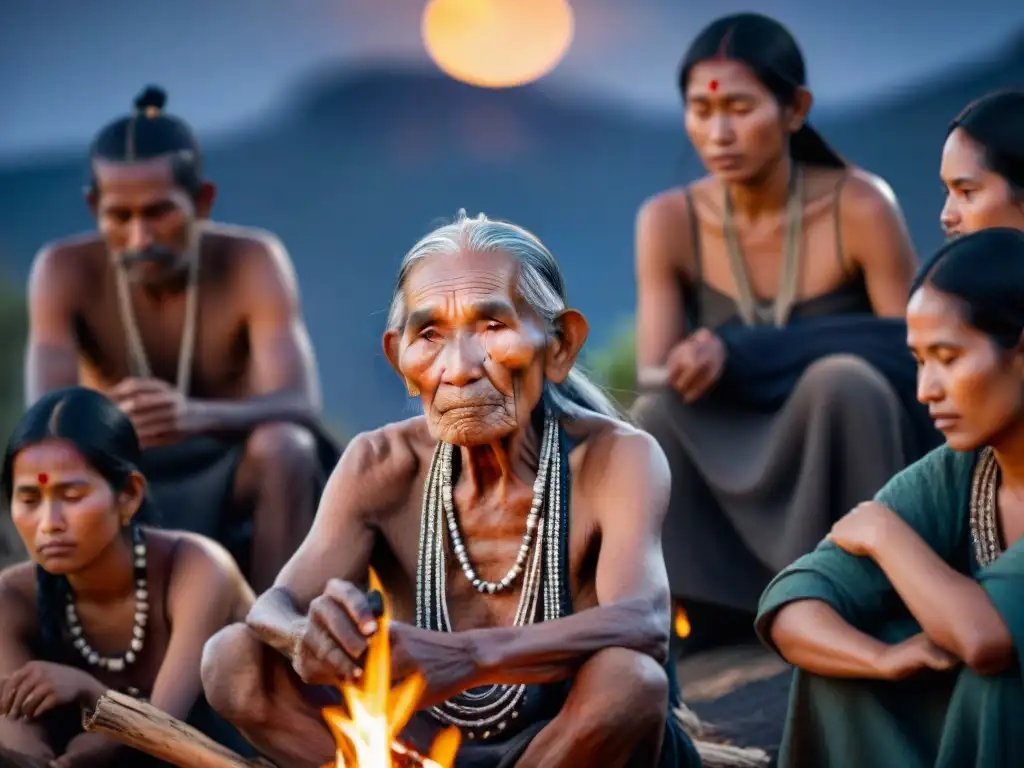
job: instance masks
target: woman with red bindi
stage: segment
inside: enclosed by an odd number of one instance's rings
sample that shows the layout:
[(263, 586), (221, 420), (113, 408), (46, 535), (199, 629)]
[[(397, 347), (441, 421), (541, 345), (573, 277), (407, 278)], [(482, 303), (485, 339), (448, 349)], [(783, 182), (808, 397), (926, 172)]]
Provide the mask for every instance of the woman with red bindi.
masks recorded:
[(81, 710), (111, 688), (145, 699), (179, 719), (187, 719), (213, 737), (237, 747), (244, 743), (206, 707), (201, 695), (200, 663), (204, 642), (224, 625), (243, 619), (254, 597), (233, 561), (219, 545), (197, 535), (153, 529), (145, 479), (138, 470), (140, 444), (130, 421), (110, 400), (96, 392), (79, 387), (48, 393), (26, 412), (15, 429), (3, 459), (0, 489), (31, 560), (0, 571), (0, 747), (19, 756), (47, 761), (56, 768), (147, 764), (145, 756), (131, 753), (106, 737), (81, 731)]
[(707, 174), (693, 182), (664, 191), (647, 200), (638, 212), (636, 238), (638, 383), (644, 391), (633, 411), (641, 426), (654, 435), (672, 463), (673, 499), (663, 533), (673, 594), (692, 616), (688, 649), (752, 637), (752, 619), (758, 597), (774, 573), (814, 546), (838, 517), (939, 439), (914, 397), (914, 369), (899, 323), (916, 260), (898, 203), (885, 181), (845, 161), (807, 121), (813, 100), (800, 47), (783, 25), (761, 14), (745, 13), (719, 18), (699, 33), (684, 57), (678, 77), (687, 135)]

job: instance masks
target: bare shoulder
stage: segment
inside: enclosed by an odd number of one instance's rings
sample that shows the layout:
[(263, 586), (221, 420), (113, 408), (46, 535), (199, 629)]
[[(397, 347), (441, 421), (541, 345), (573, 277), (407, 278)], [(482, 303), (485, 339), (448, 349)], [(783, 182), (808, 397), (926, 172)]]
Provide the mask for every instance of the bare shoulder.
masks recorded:
[(424, 461), (428, 461), (434, 445), (427, 428), (425, 417), (420, 416), (398, 422), (390, 423), (379, 428), (357, 434), (348, 444), (329, 481), (329, 487), (355, 502), (354, 506), (367, 522), (398, 510), (404, 505), (419, 478)]
[(209, 243), (209, 254), (204, 244), (204, 257), (211, 256), (222, 265), (232, 282), (241, 287), (242, 294), (252, 299), (257, 305), (261, 302), (294, 302), (298, 294), (298, 286), (293, 263), (282, 241), (273, 233), (265, 230), (220, 223), (208, 222), (204, 224), (204, 243)]
[(684, 187), (675, 187), (658, 193), (646, 199), (639, 207), (636, 219), (636, 233), (637, 259), (641, 261), (654, 259), (661, 261), (667, 260), (685, 272), (689, 272), (694, 256), (690, 253), (692, 240), (690, 200)]
[(839, 205), (840, 214), (848, 223), (869, 224), (880, 216), (889, 217), (899, 212), (899, 203), (891, 186), (881, 177), (859, 168), (854, 167), (847, 171), (847, 178), (841, 189)]
[(573, 468), (578, 480), (587, 491), (588, 496), (611, 497), (660, 495), (668, 493), (671, 477), (667, 458), (655, 439), (648, 433), (628, 423), (595, 414), (585, 419), (578, 419), (566, 427), (568, 433), (580, 441), (573, 453), (578, 453)]
[(200, 590), (204, 600), (233, 604), (250, 604), (255, 598), (238, 565), (228, 551), (219, 543), (202, 535), (183, 531), (167, 531), (151, 529), (146, 532), (151, 547), (155, 544), (165, 547), (169, 553), (168, 568), (168, 589), (171, 604), (186, 604), (196, 599)]
[(683, 235), (687, 235), (689, 228), (689, 204), (685, 188), (675, 187), (658, 193), (644, 200), (638, 208), (636, 225), (638, 234), (642, 232), (650, 236), (675, 239), (679, 237), (681, 229)]
[(275, 234), (268, 230), (220, 223), (208, 223), (204, 230), (207, 236), (220, 240), (246, 271), (268, 270), (282, 277), (290, 277), (293, 270), (292, 260), (282, 240)]
[(146, 535), (152, 540), (154, 538), (167, 544), (172, 554), (170, 565), (172, 573), (192, 567), (202, 567), (209, 573), (217, 573), (231, 579), (241, 576), (240, 569), (228, 551), (219, 542), (199, 534), (183, 531), (148, 530)]
[(45, 243), (37, 252), (33, 260), (30, 279), (33, 283), (42, 282), (51, 285), (54, 279), (60, 279), (60, 285), (67, 285), (70, 278), (80, 285), (80, 279), (91, 275), (104, 263), (105, 251), (104, 245), (97, 235), (89, 232)]
[(638, 220), (661, 226), (665, 226), (674, 222), (681, 213), (685, 215), (688, 211), (687, 193), (685, 187), (673, 187), (654, 194), (643, 201), (638, 210)]
[(35, 625), (37, 588), (36, 583), (35, 565), (31, 562), (22, 562), (10, 566), (0, 571), (0, 624), (7, 624), (20, 629)]

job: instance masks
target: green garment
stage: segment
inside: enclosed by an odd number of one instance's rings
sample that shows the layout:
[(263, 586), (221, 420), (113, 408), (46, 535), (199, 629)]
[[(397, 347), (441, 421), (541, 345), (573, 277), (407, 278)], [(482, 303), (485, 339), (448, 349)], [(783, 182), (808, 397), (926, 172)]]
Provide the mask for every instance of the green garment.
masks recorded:
[[(957, 453), (943, 445), (893, 478), (875, 498), (898, 514), (954, 569), (977, 578), (1010, 630), (1017, 653), (1017, 662), (1002, 675), (980, 676), (965, 667), (944, 673), (926, 672), (898, 682), (826, 678), (796, 669), (779, 761), (780, 768), (972, 768), (1024, 767), (1024, 739), (1016, 731), (1024, 720), (1024, 539), (1018, 541), (991, 565), (981, 569), (974, 555), (969, 528), (969, 498), (976, 453)], [(803, 599), (818, 599), (828, 604), (854, 627), (886, 642), (895, 643), (922, 631), (873, 559), (851, 555), (825, 541), (777, 575), (762, 595), (755, 627), (763, 643), (773, 648), (769, 633), (772, 617), (784, 604)]]

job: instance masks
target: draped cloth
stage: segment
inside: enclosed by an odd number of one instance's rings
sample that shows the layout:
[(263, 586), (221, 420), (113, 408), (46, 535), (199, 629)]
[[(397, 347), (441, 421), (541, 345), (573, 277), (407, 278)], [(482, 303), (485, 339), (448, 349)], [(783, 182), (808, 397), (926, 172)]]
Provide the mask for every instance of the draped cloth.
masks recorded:
[(670, 463), (673, 479), (672, 498), (663, 537), (673, 596), (754, 613), (761, 592), (775, 573), (815, 546), (836, 519), (858, 503), (870, 497), (891, 477), (941, 440), (915, 396), (916, 366), (905, 345), (905, 322), (872, 316), (861, 286), (854, 284), (795, 305), (789, 323), (782, 327), (741, 324), (735, 316), (730, 299), (705, 286), (702, 304), (719, 323), (711, 326), (727, 348), (726, 366), (714, 388), (698, 401), (687, 405), (675, 391), (665, 388), (643, 392), (632, 410), (637, 423), (657, 439)]
[[(976, 453), (957, 453), (943, 445), (895, 477), (877, 494), (877, 500), (901, 516), (943, 560), (959, 572), (976, 578), (1010, 630), (1016, 652), (1016, 662), (1002, 674), (982, 676), (963, 666), (948, 672), (924, 672), (898, 682), (825, 678), (799, 670), (795, 671), (779, 763), (780, 768), (836, 768), (859, 765), (881, 768), (999, 768), (1024, 765), (1024, 743), (1016, 732), (1024, 715), (1024, 539), (1019, 540), (986, 568), (977, 563), (969, 529), (969, 498)], [(772, 648), (770, 633), (773, 618), (784, 605), (797, 600), (814, 599), (827, 603), (854, 627), (886, 642), (898, 642), (922, 631), (881, 570), (871, 558), (853, 556), (826, 541), (777, 575), (761, 598), (756, 625), (761, 640)]]
[[(233, 507), (232, 500), (236, 474), (244, 453), (247, 434), (228, 437), (196, 436), (175, 444), (150, 448), (145, 451), (140, 469), (147, 478), (162, 528), (195, 532), (217, 540), (229, 550), (245, 573), (251, 572), (250, 553), (253, 531), (252, 519)], [(341, 448), (322, 426), (313, 427), (321, 471), (316, 479), (315, 498), (319, 498), (327, 478), (341, 456)]]

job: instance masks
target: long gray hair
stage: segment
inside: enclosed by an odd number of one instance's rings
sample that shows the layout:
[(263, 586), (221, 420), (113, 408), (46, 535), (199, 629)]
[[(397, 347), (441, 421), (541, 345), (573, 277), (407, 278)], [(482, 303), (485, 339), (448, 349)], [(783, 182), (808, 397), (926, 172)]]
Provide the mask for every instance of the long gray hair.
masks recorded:
[[(464, 210), (460, 210), (454, 222), (439, 227), (416, 243), (405, 256), (401, 264), (388, 318), (388, 328), (394, 330), (403, 330), (406, 317), (404, 284), (412, 267), (426, 256), (437, 254), (455, 254), (463, 250), (479, 252), (505, 252), (515, 257), (520, 265), (518, 288), (520, 295), (545, 322), (549, 335), (556, 331), (555, 320), (567, 307), (564, 280), (555, 258), (537, 237), (523, 228), (507, 222), (489, 219), (483, 213), (471, 219)], [(545, 399), (554, 410), (570, 417), (596, 413), (623, 421), (623, 415), (601, 388), (588, 377), (576, 363), (562, 384), (545, 383)]]

